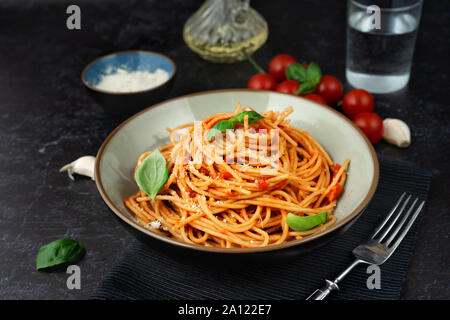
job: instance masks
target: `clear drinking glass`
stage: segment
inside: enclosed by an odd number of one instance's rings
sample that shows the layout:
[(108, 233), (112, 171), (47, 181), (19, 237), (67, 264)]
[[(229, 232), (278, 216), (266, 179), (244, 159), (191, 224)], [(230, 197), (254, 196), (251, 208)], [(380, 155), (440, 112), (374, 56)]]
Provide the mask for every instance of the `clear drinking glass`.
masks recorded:
[(422, 9), (423, 0), (348, 0), (348, 7), (346, 75), (348, 81), (353, 87), (362, 88), (373, 93), (390, 93), (404, 88), (409, 81), (416, 37)]

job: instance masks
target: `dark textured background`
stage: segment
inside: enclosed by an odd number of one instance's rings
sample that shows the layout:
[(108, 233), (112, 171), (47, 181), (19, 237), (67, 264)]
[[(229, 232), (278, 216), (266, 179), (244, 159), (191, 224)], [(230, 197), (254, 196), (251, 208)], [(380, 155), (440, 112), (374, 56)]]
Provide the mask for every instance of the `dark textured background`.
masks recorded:
[[(0, 4), (0, 269), (0, 299), (66, 299), (87, 298), (132, 238), (120, 225), (105, 206), (91, 180), (82, 178), (74, 182), (58, 172), (58, 168), (82, 155), (96, 153), (103, 140), (118, 124), (90, 99), (80, 81), (81, 70), (91, 60), (101, 55), (124, 49), (147, 49), (161, 52), (175, 59), (178, 73), (170, 97), (211, 89), (243, 87), (255, 70), (247, 63), (228, 65), (211, 64), (200, 59), (185, 46), (181, 36), (183, 23), (203, 1), (121, 1), (117, 0), (103, 1), (23, 1), (3, 0)], [(378, 154), (413, 162), (432, 169), (433, 177), (427, 210), (419, 229), (419, 237), (402, 295), (406, 299), (449, 299), (449, 214), (450, 146), (449, 65), (450, 1), (425, 1), (418, 37), (411, 80), (407, 89), (395, 94), (376, 97), (376, 110), (381, 116), (405, 119), (412, 131), (412, 146), (404, 150), (381, 142), (375, 146)], [(317, 61), (325, 72), (345, 79), (345, 1), (267, 1), (259, 0), (251, 3), (268, 21), (270, 34), (267, 42), (254, 56), (264, 66), (273, 55), (282, 52), (290, 53), (304, 61)], [(65, 273), (43, 273), (34, 271), (35, 257), (39, 246), (61, 237), (69, 237), (82, 241), (89, 252), (80, 264), (82, 274), (82, 290), (67, 290)], [(76, 3), (82, 8), (82, 31), (66, 30), (66, 6)]]

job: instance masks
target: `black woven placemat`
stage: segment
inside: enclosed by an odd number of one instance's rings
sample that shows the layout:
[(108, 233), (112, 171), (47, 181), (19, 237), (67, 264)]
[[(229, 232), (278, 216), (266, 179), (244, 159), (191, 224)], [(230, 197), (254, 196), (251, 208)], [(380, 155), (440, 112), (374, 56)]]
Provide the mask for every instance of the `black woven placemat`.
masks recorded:
[[(293, 260), (272, 261), (268, 263), (254, 262), (221, 264), (196, 261), (187, 257), (175, 257), (170, 253), (155, 249), (136, 240), (115, 263), (111, 270), (92, 294), (90, 299), (304, 299), (317, 288), (322, 286), (324, 279), (331, 279), (346, 267), (352, 260), (351, 252), (353, 248), (365, 240), (386, 214), (404, 190), (426, 200), (431, 178), (431, 171), (407, 163), (383, 159), (380, 163), (380, 178), (377, 190), (365, 213), (356, 221), (346, 233), (325, 246)], [(331, 299), (398, 299), (405, 279), (410, 259), (417, 236), (417, 227), (426, 211), (426, 206), (406, 237), (391, 258), (381, 266), (381, 289), (368, 289), (366, 283), (369, 276), (366, 266), (358, 266), (340, 285), (341, 290), (332, 294)]]

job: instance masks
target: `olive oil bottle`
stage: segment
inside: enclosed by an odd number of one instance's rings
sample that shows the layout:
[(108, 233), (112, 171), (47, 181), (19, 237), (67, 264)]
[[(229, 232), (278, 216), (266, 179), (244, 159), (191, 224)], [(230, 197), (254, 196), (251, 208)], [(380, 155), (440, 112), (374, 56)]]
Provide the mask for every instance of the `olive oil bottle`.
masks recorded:
[(262, 16), (249, 6), (249, 0), (207, 0), (194, 15), (190, 17), (184, 25), (183, 34), (184, 40), (191, 50), (197, 53), (203, 58), (209, 61), (221, 63), (231, 63), (241, 61), (245, 58), (245, 54), (250, 55), (262, 46), (268, 38), (268, 27), (266, 22)]

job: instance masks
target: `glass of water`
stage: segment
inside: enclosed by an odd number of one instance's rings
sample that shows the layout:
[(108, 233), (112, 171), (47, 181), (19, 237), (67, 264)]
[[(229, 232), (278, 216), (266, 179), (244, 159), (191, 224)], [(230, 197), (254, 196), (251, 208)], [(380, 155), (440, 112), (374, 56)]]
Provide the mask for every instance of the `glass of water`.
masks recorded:
[(423, 0), (348, 0), (348, 7), (346, 75), (348, 81), (353, 87), (362, 88), (372, 93), (390, 93), (404, 88), (409, 81), (416, 37), (422, 9)]

